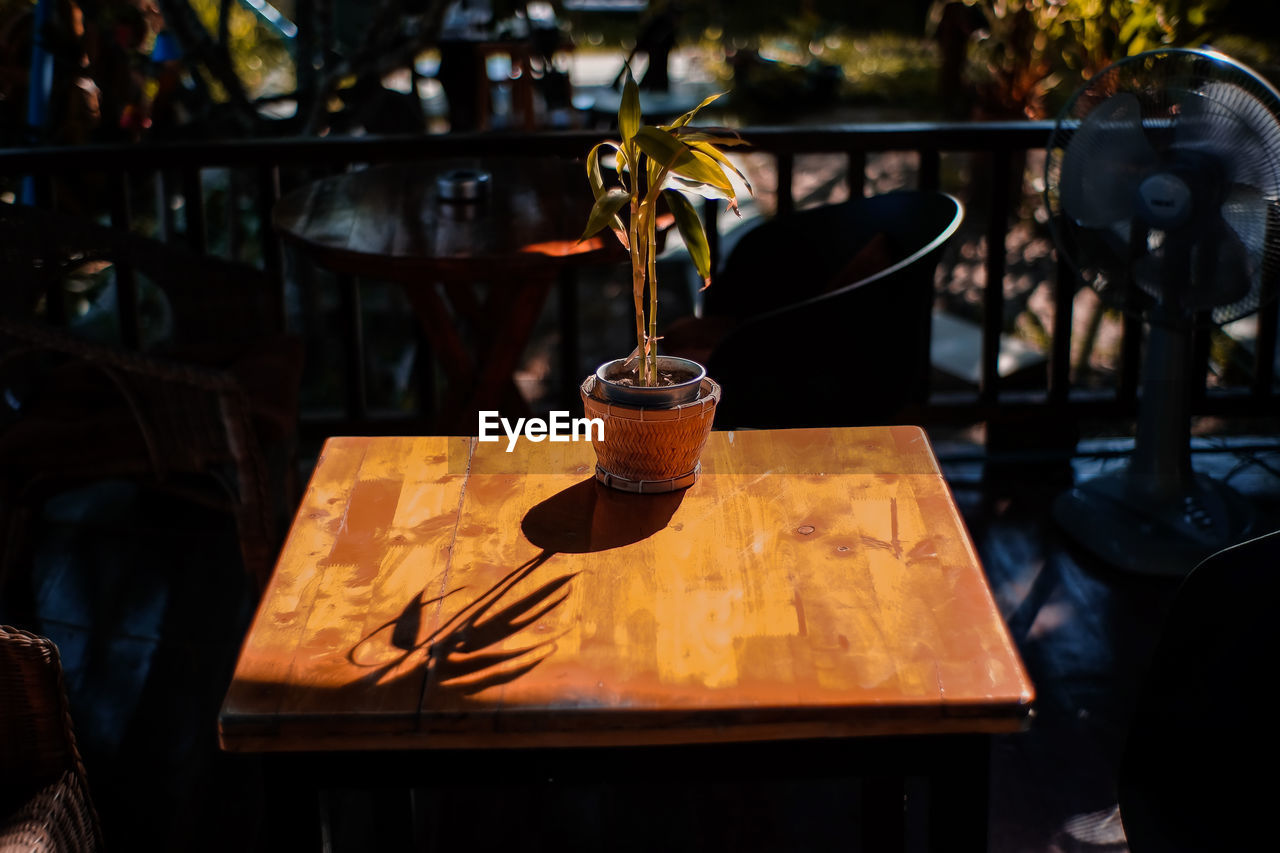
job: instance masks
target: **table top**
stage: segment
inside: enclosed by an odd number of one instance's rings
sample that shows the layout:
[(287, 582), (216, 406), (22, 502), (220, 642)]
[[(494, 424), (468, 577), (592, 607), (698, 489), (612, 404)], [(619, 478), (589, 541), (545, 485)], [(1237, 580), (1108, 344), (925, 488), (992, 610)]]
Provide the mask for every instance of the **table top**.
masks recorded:
[(1025, 725), (1034, 691), (993, 600), (974, 548), (923, 432), (913, 427), (713, 432), (704, 453), (702, 477), (689, 489), (666, 496), (613, 492), (592, 480), (594, 455), (588, 443), (482, 443), (473, 438), (329, 438), (246, 640), (219, 719), (223, 748), (241, 751), (669, 744), (813, 737), (1011, 731)]
[[(414, 282), (426, 275), (454, 278), (544, 269), (567, 260), (616, 262), (623, 257), (621, 248), (601, 235), (577, 242), (588, 220), (593, 198), (583, 164), (566, 160), (531, 157), (399, 162), (336, 175), (307, 184), (283, 196), (273, 208), (273, 224), (281, 235), (311, 252), (319, 262), (338, 272)], [(440, 202), (436, 178), (453, 169), (480, 169), (491, 176), (488, 200), (477, 205)]]

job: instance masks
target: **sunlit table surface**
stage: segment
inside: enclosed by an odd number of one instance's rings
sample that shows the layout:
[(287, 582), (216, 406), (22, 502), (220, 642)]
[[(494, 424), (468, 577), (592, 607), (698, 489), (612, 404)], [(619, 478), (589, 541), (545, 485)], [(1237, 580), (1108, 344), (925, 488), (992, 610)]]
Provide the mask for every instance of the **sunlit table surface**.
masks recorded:
[(473, 438), (329, 438), (246, 639), (218, 722), (225, 750), (260, 752), (456, 748), (661, 745), (878, 735), (976, 734), (1017, 730), (1027, 722), (1034, 691), (995, 605), (974, 547), (923, 431), (915, 427), (713, 432), (704, 454), (702, 477), (688, 490), (664, 496), (613, 493), (592, 480), (594, 454), (587, 443), (479, 443)]

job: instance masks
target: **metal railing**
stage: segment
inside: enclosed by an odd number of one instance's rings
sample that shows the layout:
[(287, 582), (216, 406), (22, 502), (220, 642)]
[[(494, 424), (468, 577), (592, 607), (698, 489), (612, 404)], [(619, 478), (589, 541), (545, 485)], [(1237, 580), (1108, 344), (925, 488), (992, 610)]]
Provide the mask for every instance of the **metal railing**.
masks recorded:
[[(1073, 387), (1071, 376), (1072, 305), (1077, 286), (1069, 265), (1057, 263), (1045, 387), (1030, 390), (1003, 388), (998, 366), (1005, 311), (1006, 241), (1022, 187), (1013, 186), (1013, 165), (1029, 152), (1043, 150), (1053, 126), (1048, 122), (990, 122), (982, 123), (912, 123), (746, 128), (741, 132), (750, 145), (735, 151), (765, 152), (776, 160), (778, 213), (794, 210), (793, 186), (797, 156), (835, 153), (846, 157), (850, 195), (864, 194), (867, 157), (882, 152), (910, 152), (916, 156), (918, 187), (950, 191), (967, 199), (970, 218), (980, 210), (987, 247), (981, 309), (980, 379), (975, 393), (933, 393), (920, 416), (922, 421), (958, 423), (1129, 417), (1136, 411), (1142, 330), (1140, 319), (1126, 315), (1114, 388)], [(285, 267), (279, 241), (267, 233), (271, 207), (285, 189), (317, 175), (359, 164), (455, 157), (582, 157), (603, 135), (597, 131), (560, 131), (521, 135), (471, 134), (388, 137), (282, 139), (34, 149), (0, 151), (0, 175), (32, 181), (37, 198), (52, 198), (53, 179), (92, 174), (106, 196), (113, 225), (132, 228), (136, 201), (130, 194), (140, 175), (154, 174), (159, 237), (184, 240), (197, 252), (208, 252), (210, 230), (222, 226), (224, 253), (235, 256), (246, 242), (234, 215), (219, 226), (208, 217), (202, 174), (221, 168), (232, 174), (227, 210), (252, 209), (262, 227), (260, 257), (250, 259), (264, 267), (276, 283), (277, 323), (285, 324)], [(1207, 389), (1205, 381), (1210, 349), (1207, 331), (1196, 331), (1194, 415), (1268, 416), (1280, 413), (1274, 373), (1278, 308), (1274, 301), (1262, 309), (1258, 322), (1251, 382), (1247, 388)], [(360, 386), (364, 368), (357, 282), (343, 281), (342, 302), (350, 316), (345, 335), (347, 387)], [(986, 186), (943, 186), (942, 156), (976, 152), (990, 159)], [(305, 432), (394, 430), (401, 426), (371, 422), (356, 393), (348, 395), (344, 419), (304, 422)], [(127, 274), (118, 300), (122, 339), (135, 346), (139, 338), (136, 296), (129, 291)], [(183, 197), (184, 222), (180, 229), (166, 202), (172, 193)], [(721, 250), (720, 234), (709, 226), (713, 265)], [(714, 202), (708, 202), (707, 225), (716, 223)]]

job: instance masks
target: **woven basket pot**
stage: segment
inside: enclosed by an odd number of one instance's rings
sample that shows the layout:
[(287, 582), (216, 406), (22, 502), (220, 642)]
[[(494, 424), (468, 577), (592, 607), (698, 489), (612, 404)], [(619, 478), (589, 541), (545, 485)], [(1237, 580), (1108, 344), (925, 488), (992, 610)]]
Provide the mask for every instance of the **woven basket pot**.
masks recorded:
[(580, 390), (587, 418), (600, 418), (603, 422), (603, 441), (592, 441), (597, 457), (596, 478), (606, 485), (619, 490), (640, 493), (662, 493), (684, 488), (695, 482), (700, 471), (700, 456), (711, 430), (716, 406), (721, 396), (720, 386), (709, 378), (703, 377), (696, 400), (667, 408), (654, 408), (604, 401), (596, 388), (597, 377), (592, 375), (582, 383)]

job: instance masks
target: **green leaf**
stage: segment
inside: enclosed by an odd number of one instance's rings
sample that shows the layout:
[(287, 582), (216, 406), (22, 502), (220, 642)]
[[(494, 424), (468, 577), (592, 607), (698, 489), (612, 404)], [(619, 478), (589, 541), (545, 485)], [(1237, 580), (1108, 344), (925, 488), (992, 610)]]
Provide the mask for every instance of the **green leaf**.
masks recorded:
[(636, 133), (635, 142), (642, 152), (670, 171), (692, 180), (731, 190), (731, 183), (716, 163), (704, 155), (700, 157), (688, 147), (668, 133), (652, 126), (644, 126)]
[(665, 190), (662, 195), (674, 217), (678, 229), (700, 276), (704, 282), (704, 287), (710, 283), (710, 251), (702, 221), (692, 203), (679, 192), (674, 190)]
[(597, 199), (589, 216), (587, 225), (579, 241), (585, 240), (606, 227), (611, 226), (617, 214), (630, 200), (630, 196), (625, 190), (614, 188), (608, 190), (604, 196)]
[(593, 147), (587, 159), (586, 168), (588, 178), (594, 197), (597, 201), (606, 194), (599, 162), (599, 150), (607, 143), (600, 143)]
[(621, 174), (621, 164), (616, 158), (621, 157), (625, 159), (617, 143), (607, 141), (598, 144), (592, 148), (586, 162), (587, 175), (595, 198), (599, 199), (605, 192), (604, 180), (601, 172), (599, 152), (603, 148), (612, 149), (615, 153), (615, 166)]
[(677, 119), (668, 127), (675, 128), (683, 127), (688, 124), (696, 115), (699, 111), (725, 94), (722, 92), (706, 97), (700, 104)]
[(619, 131), (622, 137), (624, 146), (633, 139), (640, 127), (641, 121), (641, 113), (638, 88), (628, 66), (626, 70), (625, 79), (618, 116)]

